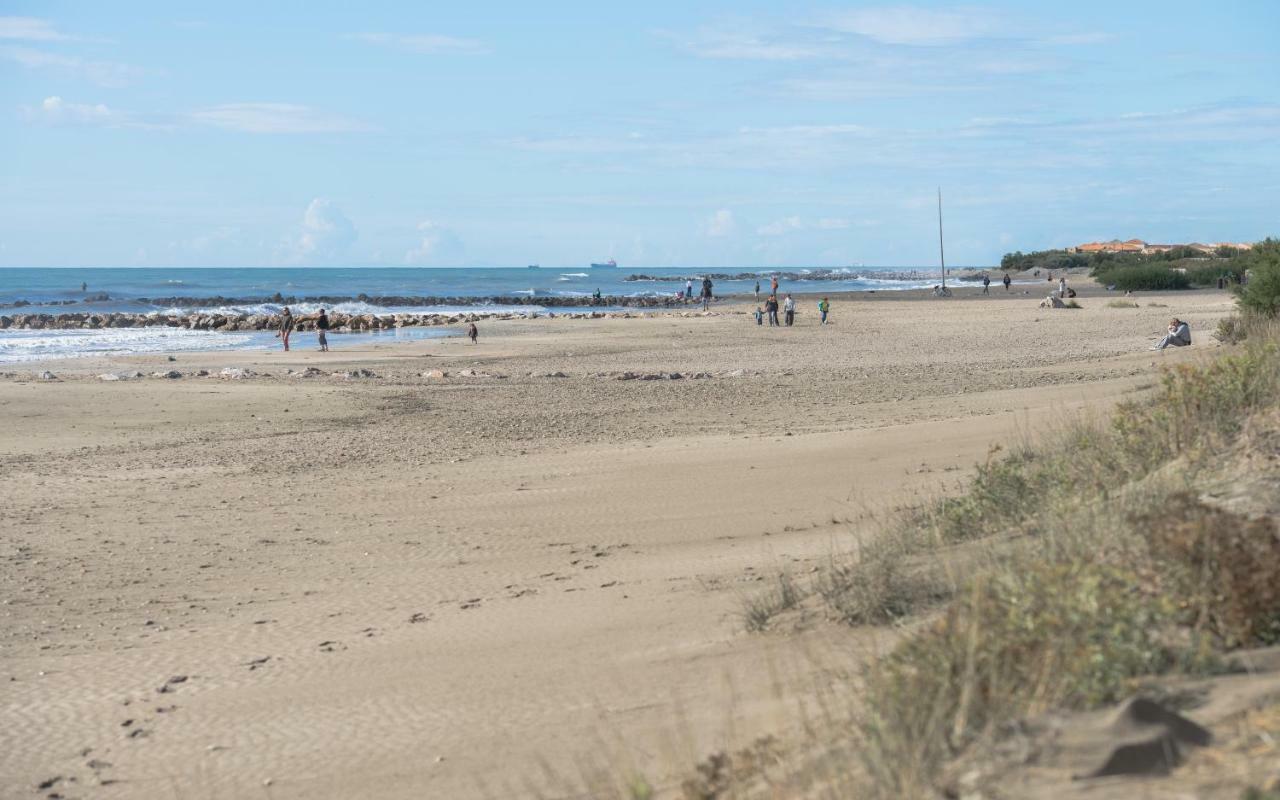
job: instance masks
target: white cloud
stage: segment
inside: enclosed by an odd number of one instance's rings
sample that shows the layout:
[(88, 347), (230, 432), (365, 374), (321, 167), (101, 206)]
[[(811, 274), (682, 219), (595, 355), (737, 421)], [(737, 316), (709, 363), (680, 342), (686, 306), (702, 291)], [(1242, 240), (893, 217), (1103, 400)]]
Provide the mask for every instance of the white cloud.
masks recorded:
[(58, 96), (49, 96), (37, 108), (23, 107), (23, 114), (28, 120), (53, 124), (90, 124), (116, 126), (123, 124), (125, 118), (118, 112), (114, 111), (104, 104), (88, 104), (68, 103)]
[(485, 44), (478, 40), (433, 34), (359, 33), (349, 35), (348, 38), (374, 45), (391, 47), (412, 52), (426, 54), (485, 54), (490, 51)]
[(851, 224), (847, 219), (826, 217), (813, 220), (807, 220), (801, 217), (792, 215), (760, 227), (756, 231), (758, 235), (770, 237), (782, 236), (790, 233), (807, 230), (819, 230), (824, 231), (848, 229)]
[(335, 204), (325, 198), (314, 198), (305, 211), (299, 233), (289, 244), (286, 258), (289, 262), (302, 264), (331, 262), (342, 257), (358, 237), (357, 229)]
[(0, 18), (0, 39), (11, 39), (33, 41), (65, 41), (73, 38), (56, 30), (50, 20), (28, 17), (5, 16)]
[(278, 103), (231, 103), (197, 110), (189, 113), (186, 117), (193, 122), (229, 130), (253, 133), (327, 133), (369, 131), (369, 126), (356, 120), (328, 114), (302, 105)]
[(730, 236), (734, 232), (736, 225), (733, 213), (728, 209), (719, 209), (710, 217), (705, 226), (705, 232), (708, 237), (719, 238)]
[(849, 11), (831, 15), (824, 20), (826, 27), (863, 36), (885, 44), (931, 46), (950, 44), (996, 35), (1002, 32), (1002, 23), (987, 12), (979, 10), (955, 10), (949, 11), (925, 9), (909, 6), (893, 6)]
[(130, 84), (144, 73), (140, 68), (117, 62), (84, 59), (25, 47), (2, 47), (0, 51), (0, 57), (15, 62), (28, 69), (45, 69), (56, 70), (82, 78), (100, 86), (111, 88), (119, 88)]
[[(836, 54), (829, 42), (813, 41), (806, 37), (796, 37), (793, 32), (781, 32), (769, 33), (703, 28), (690, 38), (680, 40), (681, 47), (701, 58), (744, 60), (791, 61), (832, 56)], [(662, 34), (669, 38), (679, 38), (669, 34)]]
[(460, 239), (453, 230), (436, 221), (425, 220), (416, 226), (420, 237), (419, 244), (405, 253), (404, 261), (409, 264), (454, 265), (461, 259), (464, 253), (464, 248)]
[(757, 229), (757, 234), (764, 236), (779, 236), (802, 229), (804, 224), (800, 217), (796, 216), (790, 216), (762, 226)]

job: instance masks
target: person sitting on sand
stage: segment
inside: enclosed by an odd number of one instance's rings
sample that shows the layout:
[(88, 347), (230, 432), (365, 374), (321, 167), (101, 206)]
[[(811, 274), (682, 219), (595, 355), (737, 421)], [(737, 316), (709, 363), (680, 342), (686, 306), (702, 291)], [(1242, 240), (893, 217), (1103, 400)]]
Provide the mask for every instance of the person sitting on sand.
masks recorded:
[(764, 315), (761, 307), (757, 306), (754, 314), (757, 325), (762, 325)]
[(818, 308), (820, 312), (820, 324), (827, 325), (827, 318), (830, 308), (828, 298), (824, 297), (818, 304)]
[(477, 344), (478, 336), (478, 330), (475, 323), (471, 322), (468, 326), (467, 331), (467, 335), (473, 345)]
[(778, 315), (778, 303), (776, 295), (770, 295), (766, 301), (765, 308), (770, 327), (779, 326)]
[(290, 351), (289, 340), (290, 336), (295, 326), (296, 322), (289, 308), (286, 305), (282, 310), (277, 337), (282, 339), (284, 352)]
[(789, 293), (785, 297), (784, 303), (785, 323), (788, 327), (793, 326), (795, 315), (795, 301)]
[(1191, 336), (1188, 324), (1175, 317), (1170, 320), (1167, 334), (1152, 346), (1152, 350), (1163, 350), (1170, 346), (1181, 347), (1191, 345)]
[(1003, 277), (1003, 284), (1007, 292), (1011, 292), (1011, 279), (1010, 275), (1006, 272)]

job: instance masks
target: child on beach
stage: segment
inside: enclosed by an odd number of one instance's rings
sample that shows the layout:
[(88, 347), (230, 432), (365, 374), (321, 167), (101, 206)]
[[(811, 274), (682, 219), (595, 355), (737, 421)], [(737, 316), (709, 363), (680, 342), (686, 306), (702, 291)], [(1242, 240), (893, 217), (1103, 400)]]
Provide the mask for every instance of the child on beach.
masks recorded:
[(762, 325), (764, 315), (761, 307), (757, 306), (754, 314), (757, 325)]
[(829, 312), (830, 306), (828, 298), (824, 297), (818, 304), (818, 308), (820, 312), (820, 324), (827, 325), (827, 317)]
[(478, 329), (474, 322), (468, 324), (467, 335), (473, 345), (477, 344), (478, 334)]

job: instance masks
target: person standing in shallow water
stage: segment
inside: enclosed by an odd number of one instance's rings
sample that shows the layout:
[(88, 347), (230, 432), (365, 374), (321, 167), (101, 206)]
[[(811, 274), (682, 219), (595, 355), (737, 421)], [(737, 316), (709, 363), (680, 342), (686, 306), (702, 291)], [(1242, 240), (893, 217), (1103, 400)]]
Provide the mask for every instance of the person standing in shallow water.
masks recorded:
[(760, 283), (758, 279), (755, 281), (754, 292), (756, 301), (759, 302), (760, 298)]
[(282, 340), (284, 352), (290, 351), (289, 338), (297, 322), (289, 309), (286, 305), (282, 310), (279, 330), (276, 336)]

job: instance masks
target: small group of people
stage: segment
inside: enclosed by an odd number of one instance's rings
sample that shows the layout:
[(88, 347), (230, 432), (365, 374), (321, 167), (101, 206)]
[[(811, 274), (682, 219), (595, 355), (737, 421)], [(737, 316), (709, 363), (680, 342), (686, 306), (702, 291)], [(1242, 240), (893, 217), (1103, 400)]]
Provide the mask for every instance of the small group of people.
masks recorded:
[[(779, 303), (776, 293), (769, 296), (762, 307), (758, 306), (753, 314), (757, 325), (763, 325), (766, 317), (770, 327), (778, 326), (784, 324), (789, 327), (794, 325), (796, 309), (796, 303), (790, 293), (786, 294), (781, 306), (784, 323), (778, 321)], [(831, 304), (825, 296), (818, 304), (818, 308), (820, 316), (820, 324), (826, 325)]]
[[(990, 276), (984, 272), (982, 280), (983, 288), (983, 295), (990, 295), (989, 288), (991, 281)], [(1007, 293), (1011, 291), (1011, 285), (1012, 281), (1010, 275), (1006, 272), (1003, 276), (1002, 281)]]
[(325, 352), (329, 351), (327, 332), (331, 326), (325, 308), (320, 308), (317, 314), (303, 317), (295, 317), (287, 305), (282, 309), (279, 327), (276, 337), (282, 339), (283, 348), (286, 352), (290, 351), (290, 337), (298, 323), (314, 321), (320, 351)]
[[(702, 310), (707, 311), (713, 298), (713, 284), (709, 277), (703, 277), (701, 284), (701, 288), (698, 296), (701, 302)], [(676, 300), (686, 303), (694, 297), (693, 293), (694, 289), (692, 279), (687, 279), (684, 290), (677, 292)]]

